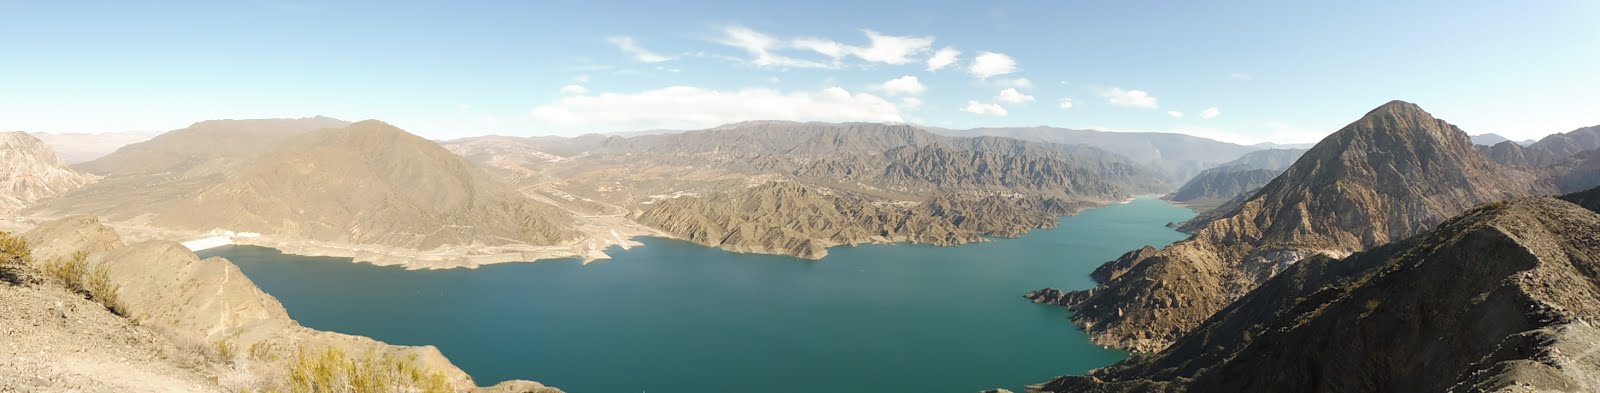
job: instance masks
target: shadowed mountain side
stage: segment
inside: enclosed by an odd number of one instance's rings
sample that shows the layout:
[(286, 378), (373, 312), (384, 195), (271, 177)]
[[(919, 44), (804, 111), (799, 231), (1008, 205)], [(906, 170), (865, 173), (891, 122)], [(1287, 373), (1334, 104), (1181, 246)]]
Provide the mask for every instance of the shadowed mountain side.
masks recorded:
[[(1222, 310), (1161, 353), (1131, 359), (1085, 376), (1062, 377), (1039, 387), (1050, 392), (1230, 392), (1537, 391), (1591, 391), (1600, 381), (1600, 332), (1592, 325), (1600, 316), (1600, 256), (1600, 215), (1589, 209), (1551, 198), (1532, 198), (1471, 210), (1417, 237), (1338, 260), (1319, 256), (1304, 259)], [(1596, 198), (1579, 195), (1566, 198), (1592, 203)]]

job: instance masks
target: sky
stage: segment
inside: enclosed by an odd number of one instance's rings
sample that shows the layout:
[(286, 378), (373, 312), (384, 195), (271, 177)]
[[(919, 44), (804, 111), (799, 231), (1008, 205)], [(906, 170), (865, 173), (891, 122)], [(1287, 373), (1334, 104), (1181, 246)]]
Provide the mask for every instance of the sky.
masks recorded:
[(98, 132), (171, 130), (206, 119), (329, 116), (350, 120), (379, 119), (426, 137), (442, 139), (484, 134), (554, 135), (663, 129), (699, 129), (745, 120), (902, 122), (949, 128), (1031, 126), (1187, 133), (1237, 143), (1312, 143), (1388, 100), (1408, 100), (1473, 134), (1494, 132), (1520, 141), (1600, 123), (1600, 2), (1587, 0), (1507, 1), (963, 1), (503, 1), (34, 1), (0, 0), (0, 131)]

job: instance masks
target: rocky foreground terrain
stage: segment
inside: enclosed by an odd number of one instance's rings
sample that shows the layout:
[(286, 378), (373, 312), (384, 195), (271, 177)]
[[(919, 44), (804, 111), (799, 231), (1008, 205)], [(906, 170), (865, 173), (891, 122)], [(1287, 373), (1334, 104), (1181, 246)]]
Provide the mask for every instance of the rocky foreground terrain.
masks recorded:
[(223, 258), (200, 259), (177, 243), (158, 241), (124, 244), (118, 234), (91, 217), (80, 216), (47, 223), (24, 234), (0, 236), (0, 330), (8, 339), (0, 351), (0, 386), (19, 391), (218, 392), (316, 391), (321, 392), (450, 392), (465, 391), (551, 393), (560, 391), (527, 381), (514, 381), (482, 389), (432, 347), (393, 346), (367, 338), (313, 330), (294, 323), (276, 300), (258, 289), (237, 267)]
[(1363, 392), (1401, 391), (1456, 392), (1592, 392), (1600, 387), (1600, 248), (1600, 188), (1560, 199), (1544, 197), (1489, 204), (1469, 211), (1415, 237), (1338, 259), (1318, 255), (1298, 262), (1211, 317), (1162, 352), (1137, 357), (1083, 376), (1062, 377), (1036, 387), (1047, 392), (1278, 392), (1290, 391)]
[(1074, 310), (1073, 321), (1084, 328), (1096, 343), (1145, 352), (1159, 351), (1240, 297), (1302, 259), (1319, 254), (1339, 257), (1418, 234), (1454, 215), (1481, 204), (1555, 191), (1532, 175), (1493, 162), (1471, 144), (1466, 133), (1409, 103), (1396, 101), (1381, 106), (1323, 140), (1259, 192), (1204, 213), (1179, 227), (1195, 235), (1159, 250), (1136, 250), (1100, 268), (1097, 287), (1051, 299)]

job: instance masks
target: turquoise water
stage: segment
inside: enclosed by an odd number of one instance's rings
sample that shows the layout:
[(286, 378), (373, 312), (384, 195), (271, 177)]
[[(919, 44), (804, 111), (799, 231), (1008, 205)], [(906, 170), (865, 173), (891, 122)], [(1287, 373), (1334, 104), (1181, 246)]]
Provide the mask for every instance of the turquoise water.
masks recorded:
[(646, 246), (609, 252), (615, 259), (583, 266), (574, 260), (492, 265), (473, 270), (409, 271), (398, 268), (349, 263), (347, 259), (285, 255), (264, 247), (230, 247), (201, 253), (230, 258), (265, 291), (277, 297), (296, 320), (313, 328), (368, 336), (395, 344), (434, 345), (483, 385), (509, 379), (532, 379), (573, 392), (971, 392), (1000, 386), (1021, 392), (1022, 386), (1114, 363), (1126, 354), (1092, 345), (1069, 321), (1065, 309), (1029, 303), (1021, 294), (1040, 287), (1087, 288), (1093, 283), (1086, 275), (1099, 264), (1137, 246), (1166, 244), (1185, 237), (1163, 225), (1189, 218), (1194, 212), (1153, 199), (1141, 199), (1062, 218), (1061, 228), (1033, 232), (1021, 238), (955, 247), (880, 245), (835, 248), (820, 263), (776, 256), (737, 254), (668, 239), (642, 239)]

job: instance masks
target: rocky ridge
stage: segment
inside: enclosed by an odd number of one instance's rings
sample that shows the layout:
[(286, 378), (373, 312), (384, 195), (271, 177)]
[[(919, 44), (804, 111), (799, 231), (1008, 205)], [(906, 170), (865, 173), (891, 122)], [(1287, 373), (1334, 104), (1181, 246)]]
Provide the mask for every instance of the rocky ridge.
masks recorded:
[(1036, 387), (1045, 392), (1177, 392), (1228, 391), (1242, 392), (1519, 391), (1589, 392), (1600, 386), (1600, 332), (1594, 325), (1600, 317), (1600, 213), (1600, 189), (1559, 199), (1545, 197), (1490, 204), (1467, 212), (1417, 236), (1340, 259), (1313, 257), (1302, 260), (1222, 310), (1161, 352), (1134, 358), (1083, 376), (1062, 377)]
[(663, 200), (633, 216), (638, 221), (695, 243), (741, 252), (789, 255), (807, 259), (819, 259), (827, 255), (827, 247), (871, 243), (910, 243), (946, 246), (985, 241), (984, 236), (1016, 237), (1031, 229), (1053, 227), (1059, 216), (1076, 212), (1091, 205), (1038, 196), (990, 196), (976, 199), (947, 196), (936, 196), (920, 203), (884, 204), (858, 195), (792, 181), (779, 181), (703, 197), (682, 197)]

